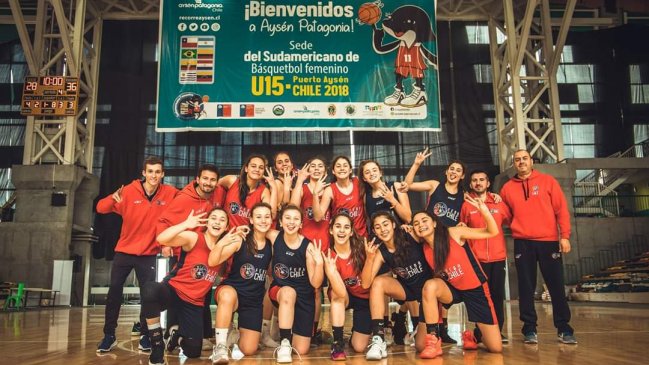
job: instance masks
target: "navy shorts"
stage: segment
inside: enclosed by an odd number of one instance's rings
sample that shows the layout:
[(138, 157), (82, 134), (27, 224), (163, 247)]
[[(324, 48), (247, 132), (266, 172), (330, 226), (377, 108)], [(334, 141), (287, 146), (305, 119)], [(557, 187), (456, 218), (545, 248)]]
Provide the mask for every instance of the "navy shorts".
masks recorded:
[(494, 306), (490, 294), (487, 282), (484, 282), (481, 286), (474, 289), (466, 290), (459, 290), (448, 284), (447, 285), (452, 294), (452, 303), (444, 304), (444, 308), (448, 308), (453, 304), (464, 302), (467, 310), (469, 322), (481, 323), (491, 325), (498, 324)]
[[(297, 291), (297, 296), (294, 311), (294, 318), (292, 330), (293, 333), (304, 337), (312, 337), (315, 312), (315, 292), (312, 291), (310, 294), (304, 293)], [(269, 298), (275, 307), (280, 307), (277, 298), (278, 292), (281, 287), (273, 284), (268, 291)]]
[[(239, 314), (238, 319), (238, 327), (260, 332), (261, 332), (263, 317), (263, 305), (259, 305), (263, 302), (263, 295), (257, 298), (251, 297), (239, 296), (237, 292), (238, 306), (236, 312)], [(218, 306), (218, 292), (225, 284), (217, 286), (214, 296)], [(236, 291), (235, 287), (232, 288)]]
[(369, 304), (369, 299), (359, 298), (348, 293), (349, 300), (348, 305), (346, 309), (353, 309), (353, 315), (352, 332), (356, 332), (367, 335), (371, 334), (371, 316)]

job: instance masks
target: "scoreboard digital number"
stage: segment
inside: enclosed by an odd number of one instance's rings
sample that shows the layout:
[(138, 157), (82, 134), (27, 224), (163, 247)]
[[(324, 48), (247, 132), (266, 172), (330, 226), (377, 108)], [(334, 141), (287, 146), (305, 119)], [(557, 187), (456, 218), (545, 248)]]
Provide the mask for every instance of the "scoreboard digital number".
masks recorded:
[(77, 113), (79, 90), (79, 81), (77, 77), (54, 76), (46, 76), (34, 77), (30, 76), (25, 78), (22, 100), (21, 114), (29, 116), (42, 116), (46, 115), (57, 116), (73, 116)]

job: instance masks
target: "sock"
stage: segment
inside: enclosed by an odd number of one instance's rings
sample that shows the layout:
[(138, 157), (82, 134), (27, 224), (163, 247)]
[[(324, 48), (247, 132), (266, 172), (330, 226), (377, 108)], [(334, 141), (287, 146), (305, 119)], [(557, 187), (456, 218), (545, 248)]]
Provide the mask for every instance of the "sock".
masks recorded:
[(448, 319), (446, 318), (442, 318), (443, 327), (446, 329), (448, 328)]
[(388, 326), (389, 327), (391, 327), (390, 322), (389, 315), (387, 315), (383, 317), (384, 324)]
[(418, 323), (419, 325), (420, 320), (419, 316), (411, 316), (411, 320), (413, 328), (413, 331), (416, 331), (417, 329)]
[(266, 336), (269, 335), (270, 330), (271, 320), (262, 319), (262, 336)]
[(440, 331), (439, 326), (440, 325), (436, 323), (430, 324), (431, 323), (426, 323), (426, 329), (428, 334), (432, 334), (436, 336), (438, 336)]
[(316, 333), (317, 335), (318, 329), (319, 321), (314, 321), (313, 324), (313, 335), (314, 337)]
[(151, 341), (153, 346), (160, 347), (164, 347), (162, 328), (160, 327), (160, 323), (156, 323), (158, 324), (149, 325), (149, 337)]
[(334, 342), (337, 342), (341, 344), (344, 342), (343, 335), (343, 326), (333, 326), (332, 325)]
[(281, 340), (286, 339), (290, 342), (292, 342), (292, 329), (284, 329), (280, 328), (279, 330), (280, 334), (280, 338)]
[(228, 330), (228, 328), (215, 328), (215, 336), (216, 344), (226, 344), (227, 340)]
[(378, 336), (382, 339), (384, 339), (384, 320), (382, 319), (372, 319), (372, 335), (374, 336)]

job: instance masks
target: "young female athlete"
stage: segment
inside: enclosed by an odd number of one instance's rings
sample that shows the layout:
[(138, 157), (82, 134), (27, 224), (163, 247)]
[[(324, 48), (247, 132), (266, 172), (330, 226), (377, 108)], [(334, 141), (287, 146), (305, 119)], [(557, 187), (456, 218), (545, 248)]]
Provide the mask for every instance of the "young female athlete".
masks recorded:
[[(397, 190), (401, 188), (402, 183), (396, 182), (385, 182), (383, 179), (383, 172), (378, 162), (371, 160), (364, 160), (359, 165), (358, 172), (358, 176), (362, 178), (361, 191), (361, 196), (365, 205), (365, 212), (368, 217), (372, 217), (376, 212), (383, 211), (388, 211), (401, 223), (409, 223), (412, 215), (408, 195)], [(399, 310), (392, 314), (392, 336), (396, 344), (401, 345), (405, 344), (406, 335), (408, 334), (406, 327), (406, 315), (409, 307), (414, 328), (417, 328), (419, 315), (418, 310), (418, 303), (412, 302), (402, 304)], [(388, 309), (389, 298), (386, 297), (385, 304)], [(385, 321), (386, 327), (390, 324), (386, 315)], [(389, 271), (385, 267), (380, 271)], [(385, 312), (389, 316), (389, 309)]]
[[(318, 194), (322, 195), (323, 191), (316, 191), (316, 188), (323, 185), (318, 185), (318, 180), (326, 178), (326, 163), (323, 157), (317, 156), (312, 158), (298, 171), (295, 186), (291, 195), (291, 204), (295, 205), (300, 207), (303, 213), (301, 234), (312, 242), (321, 242), (323, 253), (327, 251), (330, 245), (329, 225), (330, 219), (330, 212), (326, 211), (323, 219), (318, 222), (314, 218), (313, 208), (314, 194)], [(321, 314), (321, 306), (322, 292), (321, 288), (316, 288), (314, 327), (314, 333), (311, 344), (318, 344), (321, 339), (321, 332), (318, 328), (319, 319)], [(326, 286), (326, 279), (322, 286)]]
[(364, 207), (361, 199), (359, 182), (358, 178), (352, 176), (352, 167), (349, 158), (345, 156), (338, 156), (333, 159), (332, 166), (332, 171), (335, 178), (335, 182), (326, 187), (323, 178), (318, 181), (319, 186), (315, 189), (318, 191), (324, 187), (324, 191), (321, 198), (316, 194), (314, 198), (313, 208), (315, 221), (319, 221), (323, 219), (328, 209), (331, 208), (332, 214), (343, 212), (347, 213), (354, 221), (354, 230), (362, 237), (367, 237), (366, 218)]
[(362, 287), (360, 277), (365, 261), (365, 253), (363, 241), (354, 231), (352, 219), (344, 213), (339, 213), (332, 218), (329, 230), (333, 244), (331, 248), (324, 257), (324, 269), (329, 282), (330, 315), (333, 331), (333, 342), (331, 348), (331, 360), (340, 361), (346, 359), (343, 331), (346, 309), (353, 309), (353, 319), (352, 334), (350, 343), (355, 352), (362, 353), (368, 345), (371, 331), (371, 320), (369, 302), (369, 290)]
[[(411, 191), (426, 192), (428, 196), (428, 201), (426, 210), (438, 218), (438, 221), (448, 227), (452, 227), (458, 225), (460, 212), (464, 201), (464, 192), (461, 185), (466, 169), (464, 164), (460, 161), (451, 161), (447, 167), (445, 174), (446, 180), (443, 185), (437, 180), (432, 179), (420, 182), (414, 182), (414, 178), (419, 168), (426, 158), (432, 154), (427, 147), (424, 151), (417, 153), (412, 165), (401, 187), (401, 192)], [(458, 342), (448, 335), (447, 311), (443, 310), (442, 314), (443, 318), (443, 325), (440, 335), (444, 343), (456, 343)]]
[[(388, 212), (382, 211), (375, 214), (371, 220), (374, 232), (380, 243), (375, 245), (373, 240), (365, 245), (366, 253), (366, 258), (361, 277), (362, 288), (370, 288), (370, 306), (372, 322), (372, 341), (366, 356), (366, 360), (379, 360), (387, 356), (386, 345), (384, 338), (384, 314), (385, 308), (383, 299), (386, 295), (400, 301), (420, 301), (423, 287), (425, 282), (433, 277), (433, 273), (425, 259), (422, 246), (409, 235), (404, 235), (403, 231), (398, 227), (395, 218)], [(375, 276), (384, 262), (388, 265), (397, 278), (383, 275)]]
[[(153, 282), (147, 283), (143, 288), (143, 305), (152, 343), (152, 349), (148, 363), (155, 365), (164, 364), (164, 347), (160, 322), (160, 312), (170, 307), (176, 308), (179, 327), (180, 345), (184, 355), (190, 357), (200, 357), (203, 337), (203, 308), (205, 295), (211, 288), (217, 274), (218, 267), (217, 263), (220, 250), (214, 248), (232, 243), (245, 233), (234, 229), (226, 234), (228, 226), (228, 217), (225, 211), (220, 208), (215, 208), (204, 219), (205, 213), (194, 215), (193, 210), (185, 221), (166, 229), (158, 235), (157, 241), (163, 245), (182, 248), (179, 261), (161, 283)], [(196, 232), (191, 230), (206, 225), (206, 232)]]
[(362, 183), (360, 186), (361, 195), (364, 199), (365, 208), (365, 212), (368, 217), (379, 211), (389, 211), (400, 221), (404, 223), (410, 223), (412, 213), (407, 193), (398, 192), (401, 187), (402, 183), (396, 182), (384, 181), (383, 176), (383, 171), (379, 163), (373, 160), (364, 160), (359, 164), (358, 171), (358, 176), (362, 178)]
[[(469, 320), (477, 323), (482, 333), (482, 341), (490, 352), (502, 352), (502, 344), (498, 322), (490, 295), (486, 276), (466, 241), (468, 239), (485, 239), (493, 237), (498, 233), (498, 227), (487, 206), (481, 200), (466, 196), (464, 200), (478, 209), (486, 222), (487, 228), (471, 228), (463, 226), (447, 227), (440, 223), (427, 210), (414, 214), (412, 228), (413, 234), (423, 240), (424, 254), (429, 265), (434, 268), (436, 278), (426, 282), (423, 289), (423, 312), (426, 324), (426, 338), (418, 337), (416, 345), (421, 358), (434, 358), (442, 354), (441, 343), (439, 337), (440, 329), (438, 324), (439, 316), (438, 302), (447, 305), (464, 302), (466, 306)], [(472, 331), (468, 330), (463, 333), (464, 349), (477, 349), (477, 344)]]
[[(241, 169), (239, 175), (226, 175), (219, 180), (219, 185), (227, 190), (224, 206), (230, 218), (230, 224), (232, 227), (241, 226), (245, 226), (249, 225), (250, 210), (257, 202), (266, 202), (271, 206), (273, 219), (276, 215), (277, 201), (277, 187), (272, 173), (267, 166), (267, 160), (263, 155), (253, 154), (248, 157)], [(267, 181), (269, 190), (264, 183), (263, 185), (263, 180)]]
[(266, 273), (272, 258), (272, 243), (265, 237), (272, 225), (271, 208), (267, 203), (260, 202), (252, 206), (250, 221), (252, 234), (248, 234), (244, 239), (239, 239), (233, 244), (224, 248), (217, 264), (227, 263), (227, 268), (223, 279), (215, 290), (215, 300), (217, 305), (215, 325), (216, 344), (213, 350), (212, 360), (213, 364), (224, 364), (229, 362), (227, 342), (228, 331), (232, 322), (233, 312), (238, 312), (238, 327), (240, 335), (238, 345), (243, 355), (254, 355), (257, 351), (261, 336), (262, 320), (262, 304), (265, 294)]
[(278, 196), (277, 200), (280, 207), (289, 204), (291, 196), (291, 192), (294, 187), (299, 185), (293, 184), (296, 171), (292, 160), (287, 151), (281, 151), (276, 153), (273, 159), (275, 170), (277, 174), (277, 178)]
[(272, 270), (273, 280), (267, 294), (278, 309), (279, 328), (281, 341), (276, 350), (277, 362), (282, 363), (292, 362), (293, 347), (299, 355), (308, 353), (313, 329), (313, 322), (315, 307), (314, 288), (318, 288), (322, 285), (323, 275), (323, 259), (319, 243), (312, 243), (298, 232), (301, 227), (302, 213), (300, 209), (293, 205), (288, 205), (282, 209), (280, 217), (281, 231), (271, 230), (267, 233), (266, 237), (273, 242), (273, 251)]

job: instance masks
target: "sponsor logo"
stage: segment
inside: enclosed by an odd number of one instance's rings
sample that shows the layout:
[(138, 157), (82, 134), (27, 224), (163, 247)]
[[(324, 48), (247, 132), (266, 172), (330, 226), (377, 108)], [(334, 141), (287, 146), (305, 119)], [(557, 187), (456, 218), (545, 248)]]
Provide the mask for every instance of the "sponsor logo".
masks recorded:
[(231, 117), (232, 115), (232, 105), (230, 104), (217, 104), (217, 117)]
[(334, 104), (330, 104), (327, 109), (329, 116), (335, 116), (336, 112), (336, 106)]
[(240, 117), (254, 117), (255, 115), (255, 109), (254, 104), (240, 104)]
[(278, 104), (273, 107), (272, 111), (274, 115), (279, 116), (283, 115), (285, 113), (285, 109), (284, 106)]
[(301, 109), (297, 109), (293, 111), (298, 114), (303, 114), (320, 115), (320, 111), (315, 109), (310, 109), (307, 105), (303, 105)]
[(179, 95), (175, 100), (173, 106), (174, 115), (178, 118), (182, 120), (188, 120), (197, 119), (201, 117), (204, 110), (204, 106), (203, 97), (195, 93), (187, 92)]
[(356, 109), (355, 106), (350, 104), (345, 107), (345, 111), (348, 116), (351, 116), (355, 114), (356, 113)]

